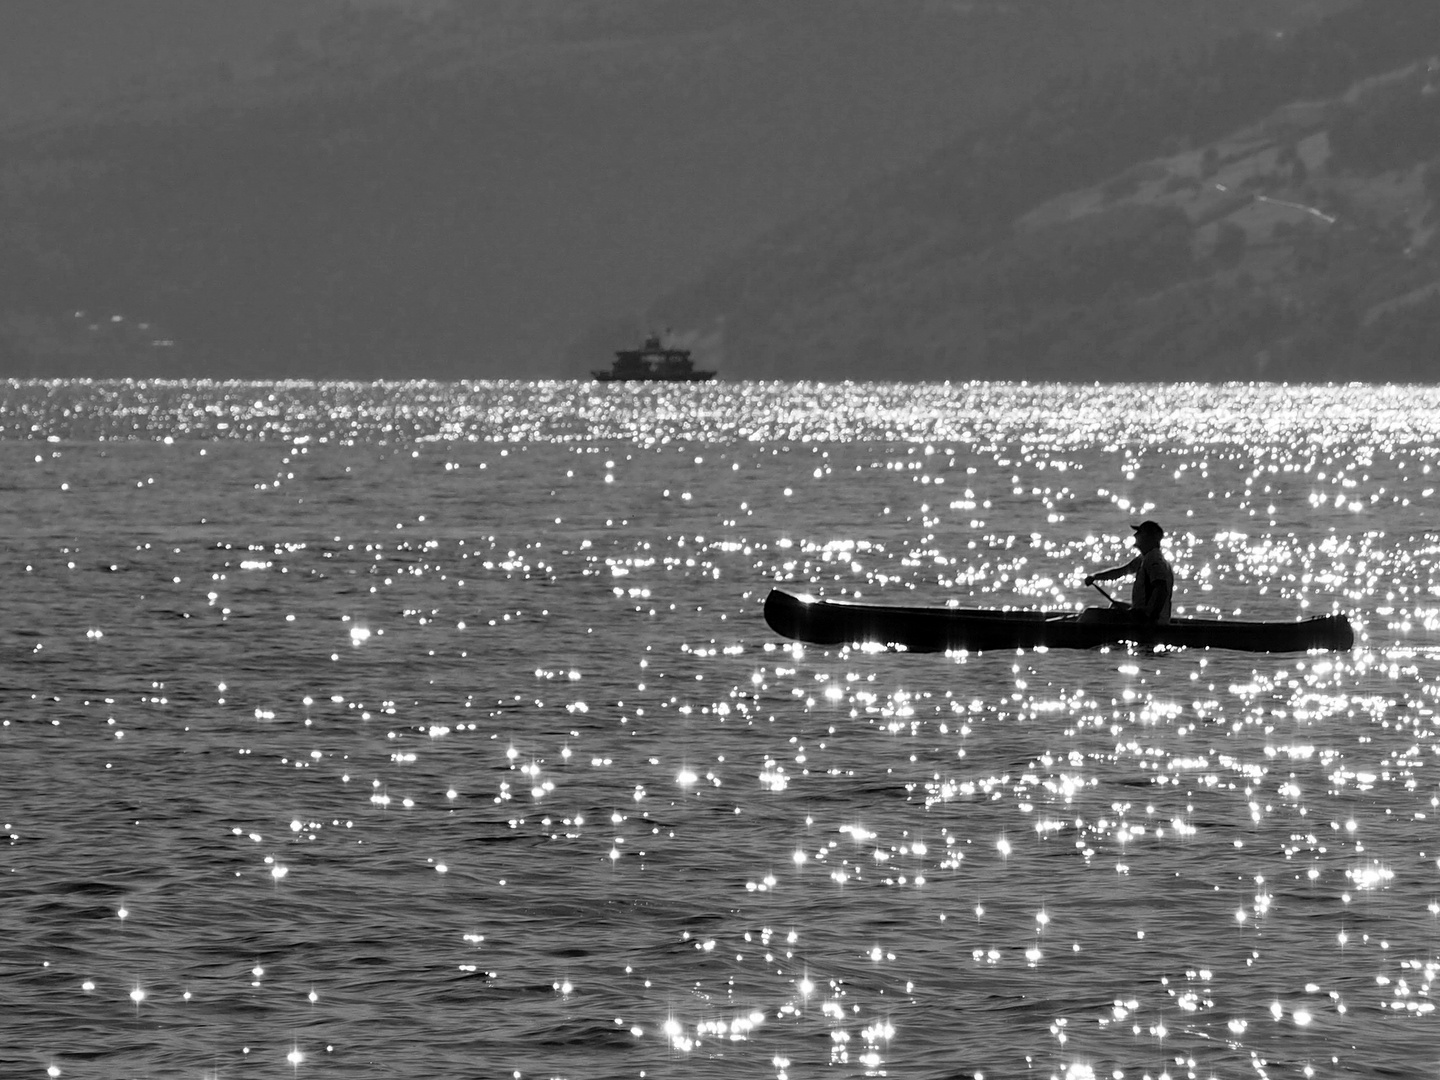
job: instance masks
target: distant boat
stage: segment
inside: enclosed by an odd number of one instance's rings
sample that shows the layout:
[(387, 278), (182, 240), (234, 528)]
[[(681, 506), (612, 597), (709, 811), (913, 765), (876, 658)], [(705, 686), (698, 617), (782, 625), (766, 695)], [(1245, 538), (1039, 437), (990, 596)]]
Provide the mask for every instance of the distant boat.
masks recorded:
[(694, 369), (689, 350), (663, 347), (657, 335), (650, 335), (640, 349), (618, 350), (610, 371), (592, 371), (594, 378), (602, 382), (619, 381), (708, 381), (714, 377), (715, 371), (698, 371)]

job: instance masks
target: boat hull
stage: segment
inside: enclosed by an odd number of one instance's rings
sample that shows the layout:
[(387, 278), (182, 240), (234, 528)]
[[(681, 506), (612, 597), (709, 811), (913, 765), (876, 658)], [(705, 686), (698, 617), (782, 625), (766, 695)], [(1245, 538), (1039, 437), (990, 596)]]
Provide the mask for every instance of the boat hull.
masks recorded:
[(1259, 652), (1294, 652), (1314, 650), (1349, 650), (1354, 645), (1354, 633), (1345, 615), (1319, 616), (1293, 622), (1248, 621), (1176, 618), (1166, 625), (1140, 623), (1127, 609), (1089, 608), (1082, 612), (1006, 611), (937, 606), (910, 606), (817, 598), (774, 588), (767, 598), (764, 611), (767, 624), (782, 637), (818, 645), (875, 645), (918, 652), (981, 651), (1046, 647), (1083, 649), (1127, 643)]
[(634, 375), (620, 374), (610, 371), (591, 371), (595, 380), (603, 382), (627, 382), (631, 381), (650, 382), (700, 382), (712, 380), (716, 373), (712, 371), (694, 371), (676, 375), (666, 374), (644, 374)]

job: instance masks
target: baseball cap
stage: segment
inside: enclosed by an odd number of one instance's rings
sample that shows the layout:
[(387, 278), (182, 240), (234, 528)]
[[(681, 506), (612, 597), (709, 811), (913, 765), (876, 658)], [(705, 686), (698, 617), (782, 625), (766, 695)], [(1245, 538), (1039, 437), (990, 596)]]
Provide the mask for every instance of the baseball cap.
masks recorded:
[(1148, 519), (1137, 524), (1131, 526), (1132, 530), (1137, 533), (1152, 533), (1157, 537), (1163, 537), (1164, 531), (1158, 523)]

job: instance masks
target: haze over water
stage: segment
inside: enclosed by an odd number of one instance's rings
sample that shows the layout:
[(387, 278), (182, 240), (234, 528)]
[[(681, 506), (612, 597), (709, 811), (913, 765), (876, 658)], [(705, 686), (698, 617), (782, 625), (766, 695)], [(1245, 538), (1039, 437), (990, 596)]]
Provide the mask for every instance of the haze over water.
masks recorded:
[[(4, 681), (0, 971), (7, 987), (0, 1074), (21, 1077), (835, 1077), (1432, 1077), (1440, 1074), (1440, 741), (1436, 734), (1440, 590), (1440, 392), (1430, 388), (966, 385), (106, 384), (0, 384)], [(1127, 558), (1131, 521), (1164, 523), (1181, 614), (1283, 619), (1342, 609), (1357, 626), (1351, 654), (1101, 651), (932, 656), (791, 646), (767, 629), (760, 606), (778, 581), (829, 595), (1058, 609), (1104, 601), (1079, 578)]]

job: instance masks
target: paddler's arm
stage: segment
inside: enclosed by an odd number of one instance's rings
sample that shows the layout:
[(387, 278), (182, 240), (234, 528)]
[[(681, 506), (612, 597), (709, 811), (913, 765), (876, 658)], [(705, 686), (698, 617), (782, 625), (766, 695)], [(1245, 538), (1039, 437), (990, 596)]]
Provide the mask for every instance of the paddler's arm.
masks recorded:
[(1085, 577), (1084, 584), (1088, 587), (1097, 581), (1111, 580), (1122, 577), (1138, 572), (1142, 558), (1138, 556), (1122, 566), (1106, 569)]

